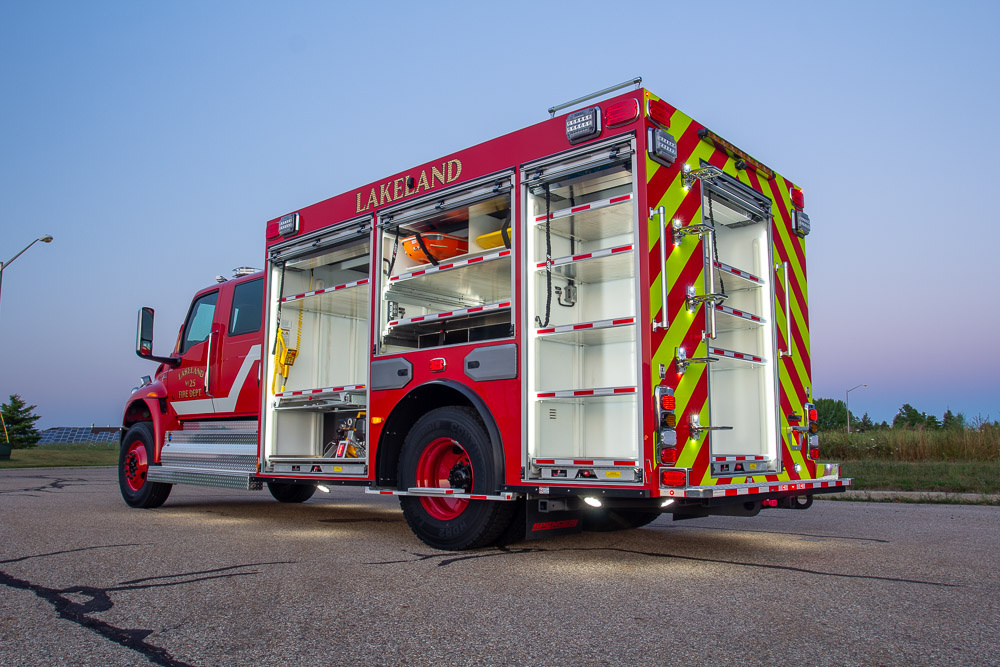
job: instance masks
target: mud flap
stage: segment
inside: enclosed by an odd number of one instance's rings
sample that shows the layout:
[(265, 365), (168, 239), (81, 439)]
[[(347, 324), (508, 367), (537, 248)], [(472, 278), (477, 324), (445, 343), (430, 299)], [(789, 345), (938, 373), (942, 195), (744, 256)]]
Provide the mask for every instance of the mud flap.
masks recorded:
[(583, 529), (582, 511), (569, 509), (569, 501), (562, 499), (528, 499), (524, 504), (524, 540), (540, 539), (560, 535), (579, 533)]

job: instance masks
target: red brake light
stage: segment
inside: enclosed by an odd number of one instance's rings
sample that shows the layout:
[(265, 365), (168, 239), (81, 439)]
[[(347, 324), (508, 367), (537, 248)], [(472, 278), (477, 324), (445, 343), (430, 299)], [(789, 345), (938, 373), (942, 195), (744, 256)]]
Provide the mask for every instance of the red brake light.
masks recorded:
[(661, 481), (662, 485), (667, 486), (677, 487), (686, 485), (686, 473), (682, 470), (669, 470), (661, 472)]
[(818, 411), (815, 409), (811, 409), (809, 412), (809, 420), (814, 421), (818, 420)]
[(675, 410), (675, 397), (672, 395), (662, 395), (660, 401), (661, 409), (666, 410)]
[(432, 372), (443, 372), (446, 368), (446, 360), (443, 358), (432, 358), (429, 363), (429, 370)]
[(791, 201), (794, 207), (799, 210), (804, 210), (804, 191), (800, 188), (792, 188), (790, 192)]
[(809, 450), (809, 455), (811, 459), (818, 459), (819, 457), (819, 449), (817, 448), (813, 448)]
[(605, 111), (605, 120), (608, 126), (622, 125), (633, 121), (637, 119), (639, 115), (639, 102), (635, 98), (618, 102), (607, 107)]
[(658, 124), (666, 128), (670, 126), (671, 109), (668, 104), (660, 100), (650, 100), (648, 103), (648, 114), (649, 118)]
[(660, 449), (660, 463), (666, 465), (673, 465), (677, 460), (677, 450), (672, 447), (665, 447)]

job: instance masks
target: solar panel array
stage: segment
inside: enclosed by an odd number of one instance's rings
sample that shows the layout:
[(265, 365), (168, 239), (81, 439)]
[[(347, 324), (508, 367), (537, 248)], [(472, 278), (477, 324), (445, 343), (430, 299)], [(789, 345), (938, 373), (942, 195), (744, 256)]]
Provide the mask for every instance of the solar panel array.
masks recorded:
[(54, 427), (42, 431), (38, 445), (53, 444), (104, 443), (118, 440), (119, 429), (112, 427)]

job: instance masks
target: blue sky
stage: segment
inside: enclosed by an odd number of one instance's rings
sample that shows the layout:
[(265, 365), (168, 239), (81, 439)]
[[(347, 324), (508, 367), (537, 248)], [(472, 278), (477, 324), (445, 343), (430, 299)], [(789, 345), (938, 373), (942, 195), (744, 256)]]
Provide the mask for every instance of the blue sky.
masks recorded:
[(0, 8), (0, 259), (6, 260), (43, 232), (56, 236), (52, 245), (37, 244), (4, 272), (0, 314), (0, 397), (16, 392), (38, 407), (42, 426), (120, 423), (121, 406), (139, 377), (154, 367), (134, 356), (135, 311), (142, 304), (157, 308), (157, 351), (169, 348), (193, 292), (239, 265), (262, 266), (264, 221), (389, 174), (544, 119), (546, 107), (640, 74), (648, 88), (803, 186), (814, 230), (807, 243), (815, 394), (840, 399), (849, 386), (869, 384), (851, 394), (852, 412), (889, 420), (904, 401), (939, 417), (945, 409), (1000, 419), (1000, 282), (996, 268), (1000, 226), (992, 180), (1000, 144), (1000, 55), (995, 36), (1000, 4), (991, 2), (692, 3), (654, 2), (355, 3), (346, 8), (332, 2), (6, 2)]

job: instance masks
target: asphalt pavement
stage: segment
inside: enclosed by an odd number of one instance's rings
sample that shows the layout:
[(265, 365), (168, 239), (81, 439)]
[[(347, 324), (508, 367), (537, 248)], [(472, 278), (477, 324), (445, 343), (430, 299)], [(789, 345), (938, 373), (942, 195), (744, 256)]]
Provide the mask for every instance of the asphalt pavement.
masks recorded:
[(301, 505), (279, 504), (263, 493), (176, 486), (162, 509), (132, 510), (121, 501), (113, 468), (0, 470), (0, 665), (469, 664), (795, 664), (799, 665), (996, 664), (1000, 661), (1000, 507), (903, 503), (817, 502), (808, 511), (770, 509), (753, 518), (714, 517), (673, 523), (668, 514), (643, 529), (613, 533), (587, 533), (472, 552), (439, 552), (424, 545), (411, 534), (394, 499), (365, 495), (357, 488), (335, 488)]

